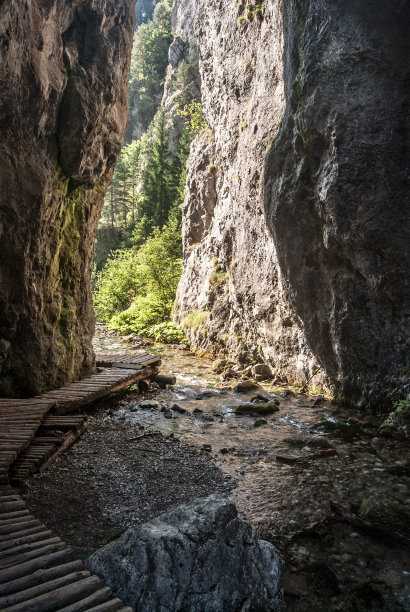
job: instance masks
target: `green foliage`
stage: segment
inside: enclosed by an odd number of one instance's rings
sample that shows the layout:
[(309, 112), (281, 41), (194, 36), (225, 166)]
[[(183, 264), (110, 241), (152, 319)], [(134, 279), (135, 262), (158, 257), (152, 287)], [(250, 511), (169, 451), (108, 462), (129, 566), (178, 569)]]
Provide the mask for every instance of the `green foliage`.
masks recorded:
[(137, 292), (141, 289), (139, 279), (134, 272), (138, 266), (138, 253), (132, 249), (127, 250), (118, 250), (112, 253), (102, 271), (97, 274), (94, 295), (94, 307), (97, 318), (102, 321), (108, 322), (115, 313), (127, 309), (131, 304)]
[[(173, 77), (174, 103), (183, 121), (177, 117), (172, 122), (167, 116), (161, 102), (168, 61), (168, 49), (172, 39), (171, 28), (171, 12), (172, 0), (139, 0), (138, 18), (141, 23), (135, 34), (131, 62), (129, 89), (131, 121), (124, 146), (107, 193), (97, 234), (96, 255), (94, 262), (94, 304), (98, 319), (108, 322), (111, 327), (126, 333), (134, 332), (174, 342), (182, 340), (183, 332), (169, 322), (182, 267), (181, 258), (181, 206), (184, 196), (186, 177), (186, 163), (192, 139), (206, 127), (199, 98), (199, 72), (197, 60), (186, 54)], [(181, 134), (177, 147), (171, 154), (168, 142), (174, 142), (176, 130)], [(133, 134), (142, 130), (141, 138), (131, 141)]]
[(255, 18), (255, 20), (260, 22), (263, 20), (265, 11), (265, 3), (260, 0), (254, 0), (245, 4), (245, 0), (239, 0), (238, 5), (239, 13), (245, 12), (239, 16), (237, 20), (237, 25), (242, 26), (247, 22), (252, 22)]
[(401, 412), (410, 411), (410, 399), (404, 399), (395, 403), (394, 406), (395, 411), (399, 413)]
[(207, 126), (203, 116), (201, 101), (193, 100), (185, 105), (178, 113), (186, 119), (189, 132), (189, 135), (191, 140), (198, 134), (204, 130)]
[(141, 25), (135, 34), (131, 60), (129, 87), (130, 106), (134, 111), (128, 135), (132, 133), (133, 124), (138, 123), (146, 130), (153, 118), (160, 104), (168, 61), (168, 49), (172, 40), (171, 25), (171, 0), (162, 0), (155, 7), (152, 20)]
[(174, 336), (174, 342), (176, 332), (168, 325), (157, 326), (164, 323), (168, 323), (171, 316), (177, 285), (182, 271), (180, 226), (177, 219), (173, 218), (160, 231), (157, 227), (153, 233), (140, 248), (132, 248), (116, 252), (111, 256), (103, 270), (99, 273), (94, 294), (94, 304), (97, 318), (109, 323), (110, 328), (126, 333), (134, 332), (159, 339)]
[(178, 195), (178, 181), (173, 170), (168, 143), (168, 135), (164, 110), (160, 109), (155, 118), (153, 126), (153, 136), (150, 142), (150, 151), (147, 158), (142, 187), (141, 199), (138, 214), (140, 220), (144, 217), (149, 220), (147, 229), (150, 234), (154, 227), (162, 228), (165, 224), (170, 211)]
[(159, 0), (138, 0), (135, 10), (136, 14), (136, 25), (137, 27), (146, 22), (152, 19), (154, 9)]

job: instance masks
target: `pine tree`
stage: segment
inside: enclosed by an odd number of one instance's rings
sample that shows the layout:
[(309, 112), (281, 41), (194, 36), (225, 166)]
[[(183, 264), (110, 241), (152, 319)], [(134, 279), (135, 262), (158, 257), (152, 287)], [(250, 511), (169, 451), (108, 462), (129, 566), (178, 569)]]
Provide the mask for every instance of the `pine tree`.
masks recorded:
[(160, 108), (154, 120), (154, 130), (153, 137), (149, 142), (151, 149), (146, 165), (143, 179), (142, 200), (139, 209), (139, 219), (145, 216), (149, 221), (149, 225), (151, 232), (155, 226), (161, 229), (167, 221), (168, 214), (175, 200), (175, 179), (172, 170), (172, 165), (170, 161), (170, 153), (168, 145), (168, 131), (166, 127), (166, 123), (164, 110)]

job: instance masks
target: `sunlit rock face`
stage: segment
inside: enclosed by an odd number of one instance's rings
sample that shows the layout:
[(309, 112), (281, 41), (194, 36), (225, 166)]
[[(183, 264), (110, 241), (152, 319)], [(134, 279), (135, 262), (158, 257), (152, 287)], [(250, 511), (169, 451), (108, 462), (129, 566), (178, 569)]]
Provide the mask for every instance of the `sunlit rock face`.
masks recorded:
[[(267, 0), (262, 20), (255, 18), (248, 22), (246, 4), (241, 8), (237, 2), (201, 1), (196, 4), (195, 35), (199, 53), (204, 115), (209, 128), (192, 145), (183, 215), (184, 270), (178, 292), (176, 315), (195, 346), (209, 354), (226, 353), (234, 357), (247, 353), (252, 360), (267, 361), (285, 379), (303, 382), (317, 370), (318, 366), (306, 343), (300, 323), (289, 303), (287, 286), (280, 272), (273, 237), (267, 225), (264, 210), (264, 172), (265, 158), (273, 139), (277, 136), (285, 111), (283, 60), (284, 42), (282, 4), (280, 0)], [(177, 17), (182, 32), (189, 32), (186, 22), (188, 12), (180, 6)]]
[(94, 237), (106, 185), (119, 153), (127, 120), (127, 82), (135, 14), (132, 0), (10, 0), (0, 3), (0, 127), (1, 133), (0, 156), (0, 391), (6, 395), (29, 395), (78, 377), (94, 368), (94, 358), (91, 343), (94, 321), (89, 283)]
[(266, 0), (263, 18), (250, 12), (248, 4), (198, 0), (194, 27), (199, 52), (204, 112), (209, 129), (193, 143), (184, 209), (184, 270), (178, 293), (176, 316), (197, 348), (209, 353), (227, 353), (237, 358), (244, 351), (275, 366), (276, 372), (290, 381), (304, 381), (320, 367), (323, 379), (313, 378), (317, 387), (324, 379), (346, 399), (379, 409), (406, 393), (409, 368), (409, 219), (408, 150), (409, 42), (410, 8), (407, 2), (339, 0), (329, 3), (294, 0)]

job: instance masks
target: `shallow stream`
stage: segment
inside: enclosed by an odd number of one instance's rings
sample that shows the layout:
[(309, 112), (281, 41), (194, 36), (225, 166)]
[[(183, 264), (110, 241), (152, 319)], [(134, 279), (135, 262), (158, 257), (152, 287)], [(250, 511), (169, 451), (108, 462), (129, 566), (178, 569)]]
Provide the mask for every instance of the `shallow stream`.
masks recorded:
[[(284, 586), (288, 610), (410, 610), (410, 552), (407, 546), (368, 536), (332, 515), (329, 502), (336, 502), (367, 521), (380, 523), (396, 531), (406, 539), (410, 534), (408, 519), (410, 515), (408, 442), (380, 437), (378, 433), (379, 419), (347, 411), (332, 404), (330, 400), (283, 386), (260, 383), (258, 388), (242, 394), (234, 390), (237, 381), (222, 383), (208, 360), (199, 358), (180, 348), (152, 345), (143, 350), (161, 353), (161, 373), (176, 375), (176, 385), (144, 396), (145, 402), (137, 392), (122, 394), (103, 406), (95, 416), (106, 437), (119, 426), (135, 433), (124, 452), (133, 454), (156, 453), (156, 472), (175, 474), (194, 466), (191, 479), (200, 490), (196, 494), (207, 494), (213, 490), (224, 491), (235, 501), (240, 515), (248, 519), (262, 537), (276, 544), (286, 559)], [(40, 512), (46, 490), (53, 491), (51, 499), (56, 499), (55, 487), (66, 486), (61, 466), (32, 480), (26, 493), (27, 500)], [(104, 330), (100, 325), (94, 348), (103, 353), (142, 350)], [(147, 447), (157, 431), (164, 441), (179, 444), (186, 457), (186, 465), (179, 465), (171, 453), (166, 464), (166, 452), (157, 446)], [(245, 404), (278, 400), (277, 412), (267, 415), (249, 414), (237, 415), (234, 410)], [(91, 469), (95, 469), (89, 456), (98, 452), (88, 447), (85, 436), (71, 451), (67, 461), (72, 462), (83, 452)], [(188, 489), (174, 485), (175, 498), (169, 493), (169, 505), (185, 502)], [(109, 479), (125, 479), (119, 466), (117, 477), (112, 459), (109, 468)], [(118, 528), (126, 523), (126, 510), (118, 510), (117, 500)], [(75, 538), (75, 526), (63, 533), (66, 539)], [(154, 510), (148, 503), (147, 515), (140, 511), (141, 519), (146, 520)], [(146, 496), (155, 495), (154, 490), (147, 488)], [(99, 433), (90, 429), (90, 440)], [(112, 522), (116, 512), (107, 510)], [(217, 472), (210, 476), (210, 464)], [(86, 486), (88, 474), (82, 474)]]

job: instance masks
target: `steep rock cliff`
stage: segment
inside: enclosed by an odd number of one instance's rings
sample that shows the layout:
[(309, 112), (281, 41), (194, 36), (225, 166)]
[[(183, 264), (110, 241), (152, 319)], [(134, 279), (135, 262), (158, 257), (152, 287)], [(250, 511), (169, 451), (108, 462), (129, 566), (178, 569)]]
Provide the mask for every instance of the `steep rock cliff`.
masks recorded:
[(197, 348), (213, 354), (224, 353), (243, 359), (267, 361), (273, 365), (277, 373), (294, 381), (305, 381), (318, 367), (307, 346), (296, 316), (288, 303), (287, 289), (280, 274), (274, 242), (266, 223), (263, 204), (265, 155), (271, 142), (277, 135), (285, 110), (283, 70), (283, 32), (282, 1), (276, 0), (266, 2), (263, 14), (248, 21), (245, 4), (241, 7), (235, 2), (201, 1), (197, 3), (195, 34), (199, 52), (204, 114), (209, 127), (196, 141), (191, 150), (184, 210), (184, 272), (178, 291), (176, 315)]
[(209, 128), (192, 147), (184, 212), (184, 270), (178, 293), (176, 316), (198, 349), (242, 358), (248, 354), (274, 364), (277, 372), (291, 380), (305, 380), (321, 365), (323, 378), (348, 399), (379, 407), (408, 392), (409, 231), (408, 150), (409, 41), (410, 10), (406, 2), (339, 0), (330, 4), (314, 0), (271, 0), (248, 3), (198, 0), (194, 32), (199, 50), (203, 107)]
[(284, 3), (284, 30), (286, 34), (285, 71), (287, 109), (281, 131), (271, 148), (266, 164), (266, 208), (268, 223), (272, 231), (282, 273), (287, 280), (292, 307), (302, 321), (308, 344), (341, 394), (352, 401), (379, 407), (409, 392), (410, 316), (410, 222), (409, 140), (410, 48), (410, 8), (407, 2), (378, 0), (374, 3), (341, 0), (327, 4), (313, 0), (307, 3), (294, 1)]
[(135, 16), (133, 2), (129, 0), (33, 0), (29, 3), (22, 0), (10, 0), (0, 3), (0, 131), (0, 231), (1, 239), (0, 280), (0, 389), (3, 394), (31, 394), (78, 377), (94, 368), (94, 357), (91, 345), (94, 321), (89, 282), (94, 238), (105, 187), (119, 153), (127, 120), (127, 79)]

